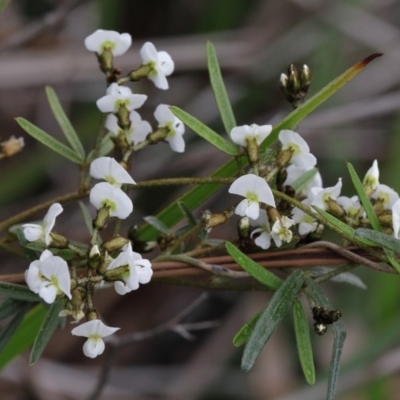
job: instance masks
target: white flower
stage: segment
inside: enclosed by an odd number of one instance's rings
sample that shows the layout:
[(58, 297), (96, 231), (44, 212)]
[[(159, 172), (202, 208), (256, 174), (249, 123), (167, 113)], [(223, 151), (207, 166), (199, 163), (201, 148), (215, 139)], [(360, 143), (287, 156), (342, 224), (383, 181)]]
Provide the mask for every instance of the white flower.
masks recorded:
[[(291, 186), (295, 182), (305, 173), (310, 169), (301, 168), (291, 163), (286, 169), (287, 173), (287, 177), (283, 185), (287, 185)], [(322, 188), (322, 178), (320, 173), (316, 172), (312, 179), (309, 180), (306, 184), (301, 186), (296, 192), (298, 196), (308, 196), (309, 191), (313, 187), (317, 187)]]
[[(306, 235), (317, 230), (318, 222), (312, 217), (298, 208), (293, 208), (292, 218), (295, 223), (299, 225), (298, 227), (298, 231), (301, 236)], [(303, 205), (310, 206), (311, 202), (309, 198), (302, 201)]]
[(339, 205), (343, 208), (348, 216), (356, 220), (361, 217), (363, 213), (363, 209), (360, 203), (358, 196), (353, 196), (350, 198), (345, 196), (341, 196), (336, 199), (336, 200)]
[(95, 319), (82, 324), (73, 329), (71, 332), (73, 335), (87, 337), (88, 339), (83, 346), (83, 351), (86, 357), (94, 358), (100, 355), (104, 352), (105, 346), (103, 338), (112, 334), (121, 328), (114, 328), (106, 326), (101, 320)]
[(399, 199), (393, 204), (392, 209), (392, 218), (393, 230), (393, 234), (395, 238), (399, 239), (400, 229), (400, 199)]
[(250, 219), (251, 226), (257, 226), (259, 227), (253, 230), (251, 234), (252, 239), (254, 235), (259, 234), (255, 239), (254, 242), (257, 246), (263, 249), (268, 249), (271, 244), (271, 240), (270, 225), (266, 211), (262, 209), (260, 209), (259, 217), (254, 220)]
[(149, 282), (152, 276), (153, 272), (150, 261), (146, 259), (143, 259), (139, 253), (133, 252), (131, 244), (129, 242), (116, 259), (111, 262), (107, 269), (110, 270), (123, 266), (129, 266), (128, 271), (123, 275), (124, 284), (120, 281), (116, 281), (114, 285), (116, 292), (121, 295), (128, 293), (139, 288), (139, 284), (145, 284)]
[(377, 202), (381, 203), (381, 207), (384, 209), (391, 209), (394, 203), (399, 199), (399, 195), (392, 189), (386, 185), (382, 184), (378, 184), (374, 193), (373, 192), (372, 198), (376, 200), (376, 202)]
[(109, 210), (109, 215), (112, 217), (116, 217), (121, 219), (125, 219), (131, 214), (133, 210), (133, 206), (132, 202), (128, 196), (119, 188), (113, 186), (106, 182), (102, 182), (95, 185), (91, 190), (89, 198), (92, 205), (98, 210), (103, 207), (107, 207)]
[(379, 171), (378, 164), (377, 160), (374, 160), (372, 166), (367, 172), (363, 180), (363, 186), (370, 189), (372, 191), (376, 190), (376, 189), (379, 184)]
[(290, 229), (295, 223), (293, 220), (285, 216), (280, 217), (282, 218), (276, 220), (273, 226), (272, 225), (271, 235), (277, 247), (281, 247), (283, 241), (288, 243), (292, 240), (293, 234)]
[[(131, 123), (129, 129), (126, 133), (126, 138), (129, 144), (135, 145), (139, 143), (144, 141), (149, 133), (151, 133), (152, 129), (151, 125), (146, 121), (142, 120), (140, 114), (135, 111), (131, 111), (129, 114), (129, 119)], [(115, 136), (118, 136), (122, 131), (118, 124), (118, 118), (113, 114), (108, 114), (105, 125), (108, 130)]]
[(132, 42), (131, 35), (127, 33), (121, 34), (115, 31), (111, 31), (103, 30), (99, 29), (90, 35), (85, 39), (85, 46), (87, 50), (101, 54), (106, 50), (111, 52), (115, 56), (119, 56), (124, 54), (130, 47)]
[(140, 53), (142, 60), (143, 65), (151, 66), (151, 71), (148, 76), (149, 79), (152, 80), (156, 87), (166, 90), (169, 86), (166, 77), (172, 74), (174, 70), (174, 63), (172, 59), (168, 53), (164, 51), (157, 51), (154, 45), (150, 42), (146, 42), (141, 48)]
[(63, 207), (58, 203), (53, 203), (46, 214), (41, 225), (37, 224), (23, 224), (23, 232), (26, 239), (31, 242), (33, 241), (40, 240), (44, 241), (47, 246), (50, 244), (51, 240), (50, 234), (55, 224), (55, 220), (58, 215), (63, 211)]
[(259, 209), (260, 211), (259, 203), (264, 203), (273, 207), (275, 207), (275, 201), (271, 190), (267, 182), (262, 178), (253, 174), (248, 174), (240, 177), (232, 183), (228, 192), (246, 197), (237, 206), (235, 210), (236, 215), (246, 216), (252, 219), (257, 219), (259, 215)]
[(101, 112), (106, 113), (117, 113), (120, 107), (124, 106), (130, 111), (139, 108), (143, 105), (147, 98), (147, 96), (142, 94), (132, 94), (132, 91), (128, 87), (120, 86), (116, 83), (113, 83), (107, 88), (106, 95), (102, 97), (96, 101), (97, 106)]
[(247, 143), (246, 139), (251, 138), (255, 138), (257, 144), (260, 145), (264, 140), (268, 136), (272, 130), (272, 125), (266, 125), (260, 126), (256, 124), (246, 125), (235, 127), (231, 130), (230, 134), (232, 141), (241, 146), (246, 147)]
[(158, 128), (164, 128), (168, 130), (168, 135), (165, 140), (169, 143), (172, 150), (178, 152), (183, 152), (185, 149), (185, 143), (182, 137), (185, 131), (184, 125), (172, 112), (167, 105), (161, 104), (156, 108), (154, 114), (155, 118), (158, 122)]
[(308, 169), (314, 167), (316, 164), (316, 158), (310, 152), (309, 146), (303, 138), (297, 133), (293, 131), (289, 130), (282, 130), (279, 134), (279, 139), (282, 144), (282, 150), (292, 150), (292, 156), (290, 162), (295, 165), (302, 168)]
[(310, 204), (319, 208), (323, 210), (327, 210), (327, 202), (329, 199), (336, 200), (339, 196), (341, 191), (342, 185), (341, 177), (339, 178), (338, 183), (333, 187), (322, 189), (323, 188), (314, 187), (310, 189), (309, 199), (312, 200)]
[(114, 158), (108, 157), (101, 157), (92, 161), (90, 168), (90, 175), (97, 179), (103, 179), (112, 185), (116, 187), (121, 187), (122, 184), (135, 184), (135, 182), (129, 174)]
[(57, 295), (61, 295), (63, 292), (70, 300), (71, 298), (70, 288), (71, 282), (68, 266), (65, 260), (60, 257), (54, 255), (46, 249), (41, 255), (40, 259), (34, 261), (30, 264), (29, 268), (25, 273), (25, 279), (29, 287), (33, 292), (38, 294), (45, 302), (50, 304), (54, 302)]

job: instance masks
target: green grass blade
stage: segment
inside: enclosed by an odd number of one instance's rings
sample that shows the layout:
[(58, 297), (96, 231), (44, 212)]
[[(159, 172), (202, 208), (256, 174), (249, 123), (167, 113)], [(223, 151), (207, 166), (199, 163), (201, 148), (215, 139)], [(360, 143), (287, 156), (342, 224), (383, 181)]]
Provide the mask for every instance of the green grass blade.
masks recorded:
[(208, 68), (211, 84), (213, 91), (222, 120), (227, 133), (230, 134), (231, 130), (236, 126), (236, 122), (226, 89), (221, 72), (218, 60), (216, 53), (215, 48), (212, 43), (208, 42), (207, 45), (207, 54)]
[(288, 312), (300, 290), (304, 282), (304, 274), (300, 270), (293, 272), (273, 295), (269, 304), (262, 312), (246, 344), (242, 357), (241, 368), (245, 371), (249, 371), (253, 366), (259, 354), (269, 339), (276, 328)]
[(264, 268), (240, 251), (237, 247), (227, 241), (225, 244), (227, 251), (236, 262), (251, 275), (260, 282), (271, 289), (276, 290), (281, 286), (283, 280), (268, 270)]
[(41, 304), (28, 312), (16, 331), (0, 354), (0, 370), (13, 359), (32, 344), (47, 312), (46, 308)]
[(61, 129), (72, 148), (81, 159), (85, 159), (85, 151), (83, 146), (78, 136), (69, 119), (65, 113), (60, 102), (56, 93), (51, 87), (47, 86), (46, 89), (46, 93), (48, 101), (54, 116), (56, 119)]
[(399, 240), (392, 236), (387, 234), (369, 229), (362, 228), (358, 228), (355, 232), (354, 236), (357, 238), (365, 239), (369, 240), (375, 244), (381, 246), (398, 254), (400, 254), (400, 240)]
[[(331, 359), (328, 378), (327, 400), (334, 400), (336, 389), (339, 373), (340, 365), (340, 360), (346, 336), (346, 331), (343, 322), (339, 320), (335, 322), (331, 325), (334, 335), (334, 339)], [(307, 278), (307, 285), (315, 301), (321, 306), (326, 309), (332, 309), (331, 305), (319, 287), (311, 279)]]
[(64, 307), (64, 300), (59, 300), (54, 302), (48, 310), (46, 315), (37, 334), (35, 338), (30, 357), (30, 364), (32, 365), (38, 361), (42, 353), (48, 342), (51, 338), (53, 334), (57, 327), (60, 320), (59, 313)]
[[(346, 83), (363, 69), (369, 62), (380, 55), (374, 54), (352, 67), (330, 83), (314, 96), (308, 100), (290, 114), (274, 127), (273, 131), (261, 145), (264, 150), (274, 142), (277, 138), (281, 129), (293, 129), (303, 119), (317, 107), (325, 101)], [(218, 184), (213, 185), (201, 185), (195, 187), (176, 200), (183, 201), (188, 208), (192, 210), (201, 204), (222, 186)], [(164, 208), (161, 212), (157, 214), (157, 218), (170, 228), (178, 223), (182, 218), (179, 208), (175, 202)], [(237, 165), (236, 161), (232, 160), (221, 167), (211, 176), (216, 177), (233, 177), (238, 171)], [(149, 225), (144, 225), (140, 230), (140, 237), (144, 240), (153, 240), (157, 234), (157, 231)], [(243, 166), (247, 165), (247, 159), (243, 156), (240, 161)]]
[(315, 369), (313, 357), (313, 352), (311, 343), (310, 332), (308, 323), (302, 304), (297, 300), (294, 301), (293, 310), (294, 326), (297, 346), (300, 363), (305, 377), (307, 382), (312, 386), (315, 382)]
[(37, 302), (41, 300), (39, 296), (31, 291), (28, 287), (21, 285), (14, 284), (5, 282), (0, 282), (0, 295), (14, 300), (18, 300), (30, 302)]
[(82, 158), (73, 150), (57, 140), (44, 131), (25, 119), (21, 117), (16, 118), (17, 123), (30, 135), (43, 144), (64, 157), (75, 163), (80, 164), (83, 162), (83, 158)]
[(354, 65), (324, 87), (318, 92), (293, 111), (290, 114), (274, 127), (271, 133), (263, 142), (260, 147), (262, 151), (264, 150), (273, 144), (277, 139), (280, 131), (284, 129), (293, 129), (309, 114), (313, 111), (330, 97), (338, 90), (365, 68), (372, 60), (382, 55), (379, 53), (375, 53), (359, 62)]
[(243, 344), (246, 343), (254, 329), (255, 326), (262, 312), (258, 312), (260, 313), (255, 314), (247, 323), (243, 325), (241, 329), (238, 331), (233, 340), (233, 344), (235, 347), (239, 347)]
[(219, 150), (227, 154), (235, 156), (239, 154), (236, 146), (224, 139), (224, 138), (197, 119), (178, 107), (174, 106), (169, 107), (174, 114), (178, 118), (196, 133), (215, 147)]

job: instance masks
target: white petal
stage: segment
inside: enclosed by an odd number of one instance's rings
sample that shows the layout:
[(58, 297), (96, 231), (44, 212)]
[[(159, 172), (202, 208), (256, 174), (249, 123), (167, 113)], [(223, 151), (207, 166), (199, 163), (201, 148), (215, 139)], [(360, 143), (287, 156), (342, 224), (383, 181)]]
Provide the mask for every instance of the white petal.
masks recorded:
[(123, 184), (135, 184), (135, 182), (129, 174), (114, 158), (108, 157), (101, 157), (92, 161), (90, 168), (90, 175), (97, 179), (103, 179), (107, 181), (111, 184), (116, 186), (120, 186)]
[(55, 224), (55, 220), (57, 216), (61, 214), (63, 210), (63, 208), (60, 203), (55, 203), (50, 206), (50, 207), (43, 221), (43, 225), (45, 238), (45, 242), (47, 246), (49, 245), (51, 240), (50, 235), (51, 232)]
[(246, 210), (245, 215), (250, 218), (253, 219), (257, 219), (259, 216), (260, 206), (259, 208), (259, 203), (252, 201), (249, 202), (249, 206)]
[(46, 303), (51, 304), (54, 302), (57, 294), (57, 288), (53, 285), (42, 285), (39, 290), (39, 295)]
[(68, 265), (66, 261), (60, 257), (55, 256), (45, 259), (41, 264), (40, 271), (48, 280), (52, 282), (56, 282), (57, 287), (56, 288), (63, 292), (71, 300), (70, 286), (71, 288), (71, 280)]
[(244, 125), (242, 126), (235, 127), (230, 131), (230, 136), (233, 142), (241, 146), (246, 146), (246, 137), (251, 135), (251, 130), (249, 125)]
[(132, 41), (131, 35), (127, 33), (122, 33), (124, 34), (120, 34), (119, 39), (116, 44), (116, 46), (113, 50), (112, 52), (114, 56), (119, 56), (125, 54), (128, 49), (130, 48)]
[(165, 76), (162, 71), (155, 71), (155, 72), (148, 75), (148, 78), (154, 83), (156, 87), (163, 90), (167, 90), (169, 87), (168, 82)]
[(176, 135), (168, 135), (165, 140), (168, 142), (172, 150), (176, 152), (180, 153), (184, 152), (185, 148), (185, 142), (182, 136), (178, 134), (174, 134)]
[(293, 164), (301, 168), (303, 168), (307, 170), (315, 166), (317, 162), (316, 158), (313, 154), (309, 153), (305, 153), (307, 154), (297, 154), (293, 155), (290, 161)]
[(142, 64), (147, 64), (151, 62), (157, 62), (158, 54), (156, 49), (153, 43), (149, 42), (145, 42), (140, 51), (140, 55), (142, 59)]
[(23, 227), (23, 232), (26, 240), (30, 242), (32, 242), (41, 239), (44, 241), (44, 231), (41, 225), (35, 224), (24, 224)]
[[(130, 34), (127, 33), (121, 34), (115, 31), (111, 31), (103, 30), (99, 29), (85, 39), (85, 45), (88, 50), (100, 54), (104, 51), (103, 44), (111, 51), (114, 56), (118, 56), (123, 54), (129, 49), (132, 40)], [(111, 45), (109, 48), (109, 43)]]
[(392, 216), (393, 230), (393, 234), (395, 238), (399, 239), (400, 227), (400, 199), (399, 199), (393, 204), (392, 209)]
[(302, 153), (308, 153), (310, 150), (308, 145), (304, 139), (297, 133), (293, 131), (289, 130), (282, 130), (279, 134), (279, 140), (281, 141), (282, 145), (282, 149), (286, 149), (292, 147), (293, 145), (299, 149)]
[(162, 71), (165, 76), (168, 76), (172, 74), (174, 70), (174, 63), (171, 57), (167, 52), (163, 51), (159, 51), (158, 54), (158, 64)]
[(118, 106), (117, 102), (120, 98), (120, 95), (114, 94), (116, 95), (107, 95), (102, 97), (95, 102), (97, 106), (101, 112), (106, 113), (117, 112), (118, 110)]
[(118, 120), (116, 116), (113, 114), (109, 114), (106, 119), (105, 126), (109, 132), (110, 132), (114, 135), (112, 136), (117, 136), (121, 130), (121, 129), (118, 124)]
[(171, 110), (169, 109), (168, 105), (163, 104), (159, 104), (161, 105), (158, 105), (154, 113), (154, 118), (158, 121), (159, 125), (159, 127), (163, 127), (169, 123), (173, 123), (175, 117)]
[(257, 246), (265, 250), (269, 248), (270, 248), (271, 242), (271, 235), (268, 233), (264, 231), (254, 240), (256, 241), (254, 241)]
[(124, 283), (120, 282), (122, 281), (117, 281), (115, 282), (114, 283), (114, 288), (116, 292), (120, 295), (125, 295), (125, 294), (130, 292), (131, 291), (129, 287)]
[(43, 282), (43, 278), (41, 278), (40, 269), (40, 264), (41, 264), (39, 260), (32, 261), (29, 267), (25, 272), (25, 280), (30, 290), (34, 292), (35, 293), (39, 293), (40, 288)]
[(84, 343), (83, 347), (83, 351), (84, 355), (90, 358), (94, 358), (103, 353), (105, 349), (105, 345), (103, 340), (100, 338), (90, 338)]

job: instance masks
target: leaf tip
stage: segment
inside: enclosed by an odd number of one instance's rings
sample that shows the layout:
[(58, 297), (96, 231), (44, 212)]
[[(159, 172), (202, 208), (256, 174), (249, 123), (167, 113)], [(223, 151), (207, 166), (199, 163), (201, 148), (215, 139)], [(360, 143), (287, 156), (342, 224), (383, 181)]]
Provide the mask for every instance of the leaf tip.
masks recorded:
[(375, 53), (365, 58), (355, 65), (355, 69), (362, 69), (366, 66), (372, 61), (377, 58), (383, 55), (383, 53)]

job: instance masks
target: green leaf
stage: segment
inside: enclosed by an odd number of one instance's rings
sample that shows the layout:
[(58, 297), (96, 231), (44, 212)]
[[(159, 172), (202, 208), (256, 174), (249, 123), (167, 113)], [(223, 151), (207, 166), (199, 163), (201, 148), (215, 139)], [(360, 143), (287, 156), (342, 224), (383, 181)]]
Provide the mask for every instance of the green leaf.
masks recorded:
[(362, 239), (366, 239), (372, 242), (396, 253), (400, 255), (400, 240), (390, 235), (380, 232), (369, 229), (362, 228), (358, 228), (355, 232), (354, 237)]
[(349, 237), (353, 237), (354, 235), (355, 229), (351, 227), (325, 211), (316, 206), (312, 207), (321, 215), (332, 225), (338, 230)]
[(16, 331), (0, 354), (0, 370), (9, 362), (26, 349), (32, 344), (47, 312), (46, 308), (41, 304), (28, 312)]
[(190, 209), (182, 202), (178, 201), (180, 202), (177, 203), (182, 213), (186, 219), (188, 223), (191, 227), (193, 227), (197, 225), (197, 221)]
[(178, 107), (174, 106), (170, 106), (171, 110), (177, 118), (178, 118), (183, 122), (196, 133), (215, 147), (221, 151), (227, 154), (235, 156), (238, 155), (238, 151), (236, 147), (206, 125), (201, 122), (197, 119), (189, 114)]
[(305, 172), (293, 182), (290, 186), (297, 192), (300, 190), (311, 181), (318, 172), (318, 168), (311, 168)]
[[(362, 183), (357, 174), (353, 166), (349, 163), (347, 163), (348, 169), (353, 183), (356, 189), (358, 195), (370, 222), (375, 231), (380, 232), (382, 231), (382, 229), (377, 216), (367, 195), (363, 187)], [(389, 250), (385, 249), (385, 254), (392, 266), (400, 273), (400, 265), (397, 260)]]
[(16, 300), (10, 299), (6, 299), (0, 303), (0, 321), (19, 311), (20, 310), (25, 307), (26, 303), (27, 302)]
[(5, 282), (0, 282), (0, 295), (11, 299), (24, 301), (31, 302), (37, 302), (41, 300), (39, 296), (31, 291), (28, 287), (21, 285), (14, 284)]
[(247, 322), (247, 323), (242, 326), (242, 328), (238, 331), (233, 340), (233, 344), (235, 347), (239, 347), (243, 344), (246, 343), (254, 329), (255, 326), (258, 321), (261, 314), (261, 312), (260, 312), (256, 314)]
[(315, 369), (313, 357), (313, 352), (311, 343), (310, 332), (308, 323), (302, 304), (297, 300), (294, 301), (293, 312), (294, 324), (296, 340), (299, 358), (302, 369), (307, 382), (312, 386), (315, 382)]
[(260, 282), (271, 289), (276, 290), (280, 287), (283, 281), (278, 277), (274, 274), (268, 270), (264, 268), (243, 253), (235, 246), (229, 242), (226, 242), (225, 244), (227, 251), (234, 260), (244, 269), (251, 275)]
[(54, 302), (49, 309), (35, 338), (33, 346), (30, 357), (30, 363), (31, 365), (38, 361), (42, 353), (48, 342), (51, 338), (58, 325), (60, 319), (59, 314), (64, 307), (65, 300), (59, 300)]
[(263, 310), (246, 344), (242, 357), (241, 368), (245, 371), (249, 371), (253, 366), (260, 352), (265, 345), (276, 328), (288, 312), (293, 303), (293, 302), (301, 289), (305, 279), (302, 271), (297, 270), (287, 277), (286, 279), (272, 297), (270, 302), (267, 307)]
[(208, 68), (210, 79), (211, 84), (213, 91), (222, 120), (227, 133), (230, 134), (231, 130), (236, 126), (236, 122), (226, 89), (221, 72), (218, 60), (215, 49), (212, 43), (208, 42), (207, 45), (207, 54)]
[(365, 68), (372, 60), (382, 55), (379, 53), (375, 53), (368, 57), (357, 63), (325, 86), (313, 96), (293, 111), (279, 123), (275, 126), (270, 134), (263, 142), (260, 147), (261, 150), (264, 150), (273, 144), (278, 138), (279, 132), (284, 129), (293, 129), (309, 114), (334, 94), (338, 90)]
[(89, 152), (88, 156), (87, 157), (87, 162), (89, 163), (95, 159), (100, 157), (105, 156), (110, 153), (113, 149), (115, 145), (111, 138), (112, 138), (112, 133), (110, 132), (104, 136), (101, 141), (99, 149), (95, 149)]
[[(281, 129), (292, 129), (304, 118), (332, 95), (349, 80), (359, 72), (373, 59), (379, 55), (372, 55), (354, 66), (327, 85), (313, 97), (308, 100), (295, 110), (278, 124), (274, 128), (272, 132), (262, 144), (263, 151), (268, 148), (277, 138)], [(200, 205), (220, 188), (222, 184), (208, 184), (196, 186), (181, 196), (177, 201), (183, 201), (191, 211)], [(169, 205), (157, 214), (157, 218), (167, 226), (171, 228), (183, 218), (176, 202)], [(249, 160), (244, 156), (237, 160), (232, 160), (221, 167), (211, 176), (216, 177), (233, 177), (238, 173), (238, 160), (242, 168), (246, 166)], [(140, 230), (140, 238), (143, 240), (153, 240), (157, 234), (157, 230), (149, 225), (143, 225)]]
[[(343, 322), (339, 320), (335, 322), (331, 325), (334, 335), (334, 339), (331, 359), (328, 378), (327, 400), (334, 400), (336, 389), (339, 373), (340, 365), (340, 360), (346, 336), (346, 331)], [(317, 303), (319, 305), (326, 309), (332, 309), (331, 305), (319, 287), (314, 283), (312, 279), (307, 278), (307, 285), (311, 293), (313, 298)]]
[(64, 157), (75, 163), (80, 164), (84, 161), (77, 153), (70, 148), (65, 145), (54, 138), (44, 131), (25, 119), (21, 117), (16, 118), (17, 123), (30, 135), (43, 144)]
[(153, 216), (148, 216), (143, 218), (144, 220), (160, 232), (166, 234), (171, 234), (171, 232), (169, 228), (165, 225), (157, 218)]
[(356, 190), (361, 203), (373, 228), (377, 231), (381, 231), (381, 227), (377, 216), (367, 195), (364, 189), (363, 185), (351, 163), (347, 162), (347, 165), (351, 179)]
[(10, 2), (10, 0), (0, 0), (0, 12), (1, 14)]
[(46, 88), (46, 93), (48, 101), (54, 116), (56, 119), (61, 129), (72, 148), (76, 153), (82, 160), (85, 158), (85, 151), (83, 146), (76, 132), (67, 116), (64, 111), (58, 97), (53, 89), (49, 85)]
[(8, 323), (5, 327), (0, 333), (0, 354), (11, 338), (20, 325), (26, 313), (31, 306), (31, 304), (27, 303), (25, 303)]
[(81, 201), (78, 202), (78, 203), (81, 210), (84, 222), (87, 229), (91, 236), (93, 233), (93, 221), (90, 212), (85, 204)]

